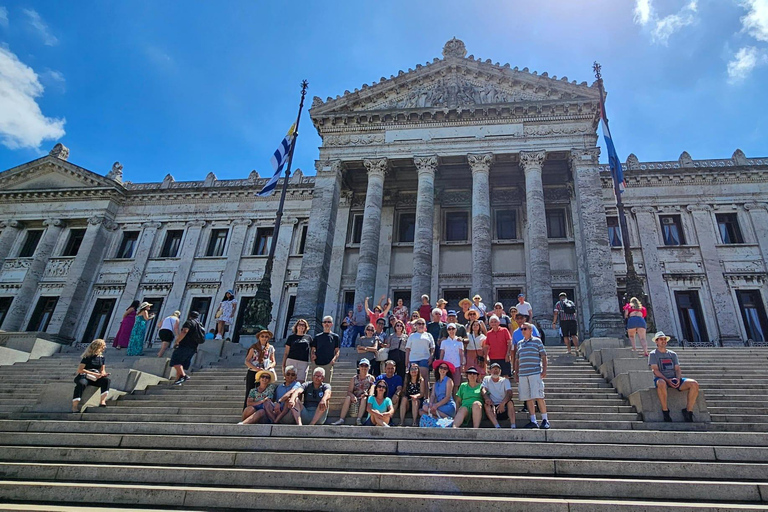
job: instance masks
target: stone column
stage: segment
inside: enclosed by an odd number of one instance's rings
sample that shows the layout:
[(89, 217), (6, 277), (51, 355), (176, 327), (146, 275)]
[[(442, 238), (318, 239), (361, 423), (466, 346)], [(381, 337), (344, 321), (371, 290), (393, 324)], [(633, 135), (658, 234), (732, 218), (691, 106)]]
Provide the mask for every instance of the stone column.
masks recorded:
[(438, 156), (434, 156), (415, 157), (414, 162), (417, 168), (418, 178), (417, 197), (413, 251), (413, 270), (410, 309), (417, 309), (421, 302), (421, 295), (428, 294), (433, 302), (438, 298), (431, 295), (433, 268), (434, 202), (435, 194), (434, 181), (438, 163)]
[(118, 228), (110, 219), (99, 216), (94, 216), (88, 219), (88, 225), (78, 251), (69, 268), (66, 283), (62, 291), (47, 330), (66, 340), (74, 340), (78, 324), (86, 312), (83, 311), (89, 291), (101, 266), (108, 243), (109, 234)]
[(47, 219), (42, 223), (46, 228), (37, 247), (21, 285), (12, 303), (10, 310), (3, 323), (2, 329), (6, 331), (19, 331), (25, 328), (22, 324), (35, 296), (39, 282), (44, 273), (47, 262), (52, 253), (65, 226), (64, 220), (56, 219)]
[(768, 263), (768, 203), (764, 202), (753, 202), (744, 204), (745, 210), (749, 212), (750, 217), (754, 231), (756, 240), (760, 248), (763, 261)]
[(586, 289), (583, 295), (589, 303), (589, 319), (588, 332), (591, 337), (622, 337), (624, 332), (624, 324), (617, 305), (617, 290), (615, 274), (613, 269), (611, 251), (608, 240), (607, 225), (598, 165), (599, 147), (571, 151), (570, 160), (574, 182), (576, 208), (580, 230), (576, 235), (581, 238), (581, 247), (584, 260), (583, 265), (586, 270)]
[(277, 239), (273, 239), (273, 243), (277, 244), (275, 250), (275, 255), (272, 276), (271, 299), (273, 303), (272, 316), (272, 320), (269, 328), (274, 332), (277, 339), (282, 339), (284, 332), (278, 332), (277, 323), (285, 289), (284, 285), (286, 280), (288, 263), (290, 253), (291, 243), (298, 219), (291, 217), (283, 217), (280, 231)]
[(520, 163), (525, 175), (526, 197), (526, 238), (525, 242), (530, 258), (526, 267), (528, 284), (527, 297), (532, 306), (535, 318), (545, 328), (551, 325), (553, 306), (551, 277), (544, 196), (542, 178), (542, 169), (546, 155), (546, 151), (528, 151), (520, 153)]
[(357, 274), (355, 285), (355, 303), (362, 303), (367, 296), (374, 297), (378, 257), (381, 223), (381, 212), (383, 200), (384, 180), (385, 174), (388, 168), (388, 158), (368, 159), (363, 161), (368, 173), (368, 181), (360, 246), (359, 250)]
[(20, 221), (13, 220), (6, 222), (0, 222), (0, 229), (3, 229), (0, 233), (0, 269), (3, 262), (8, 256), (12, 247), (15, 242), (20, 230), (24, 229), (24, 225)]
[[(302, 258), (302, 262), (293, 319), (304, 318), (309, 322), (311, 333), (319, 328), (328, 287), (328, 281), (341, 188), (342, 164), (340, 160), (323, 162), (316, 161), (316, 176), (304, 254)], [(341, 266), (341, 259), (336, 263)]]
[[(122, 315), (136, 297), (142, 277), (144, 273), (158, 229), (163, 225), (159, 222), (150, 221), (142, 224), (142, 231), (133, 255), (134, 262), (132, 267), (128, 274), (124, 288), (120, 298), (115, 308), (114, 318), (121, 319)], [(114, 337), (119, 329), (120, 321), (116, 321), (112, 323), (108, 337)], [(168, 312), (168, 304), (164, 304), (163, 310)], [(176, 310), (178, 306), (174, 306), (170, 311)]]
[[(241, 218), (233, 220), (225, 267), (221, 277), (221, 281), (217, 295), (214, 298), (213, 304), (218, 308), (218, 304), (222, 301), (227, 290), (231, 289), (234, 291), (241, 258), (248, 228), (252, 223), (251, 219)], [(228, 334), (233, 336), (233, 331)]]
[(649, 298), (653, 306), (653, 315), (657, 330), (673, 336), (677, 333), (673, 316), (677, 314), (675, 306), (671, 302), (668, 287), (663, 277), (663, 270), (660, 263), (658, 252), (659, 239), (658, 235), (659, 225), (653, 207), (632, 207), (631, 212), (635, 215), (643, 256), (643, 260), (647, 282)]
[(486, 304), (490, 305), (494, 303), (493, 289), (491, 246), (492, 241), (489, 174), (493, 159), (493, 154), (487, 153), (485, 154), (471, 154), (467, 156), (472, 175), (472, 285), (471, 295), (478, 294), (482, 297)]
[[(173, 308), (171, 311), (181, 308), (182, 299), (184, 295), (191, 270), (196, 254), (202, 230), (207, 223), (204, 219), (186, 222), (187, 231), (184, 238), (184, 242), (178, 259), (179, 263), (176, 269), (172, 286), (166, 301), (168, 307)], [(186, 312), (182, 311), (182, 319), (186, 318)]]
[(699, 244), (700, 251), (710, 293), (717, 316), (716, 326), (719, 331), (720, 342), (724, 346), (732, 346), (743, 345), (741, 334), (739, 314), (736, 307), (729, 287), (724, 276), (724, 271), (716, 245), (719, 241), (716, 237), (716, 226), (713, 221), (712, 206), (704, 204), (696, 204), (687, 206), (687, 211), (691, 212)]

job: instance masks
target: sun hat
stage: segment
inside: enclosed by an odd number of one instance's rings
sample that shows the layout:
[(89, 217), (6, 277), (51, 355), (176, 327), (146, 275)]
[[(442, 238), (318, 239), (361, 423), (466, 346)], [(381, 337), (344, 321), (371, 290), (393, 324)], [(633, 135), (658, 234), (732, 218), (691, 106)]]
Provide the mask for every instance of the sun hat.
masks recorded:
[(465, 315), (474, 314), (479, 316), (479, 312), (475, 309), (469, 309), (465, 314)]
[(146, 302), (142, 302), (139, 307), (139, 311), (151, 307), (153, 304)]
[(567, 293), (565, 292), (560, 292), (559, 294), (559, 298), (560, 297), (564, 296), (567, 297)]
[(670, 336), (665, 335), (663, 331), (658, 331), (654, 336), (652, 340), (655, 343), (658, 339), (663, 338), (664, 338), (667, 340), (671, 339), (670, 338)]
[(263, 330), (259, 331), (256, 335), (257, 340), (261, 334), (266, 333), (269, 335), (270, 339), (274, 337), (274, 335), (270, 330), (266, 329), (261, 329)]
[(473, 305), (472, 304), (472, 302), (467, 298), (465, 298), (460, 301), (459, 302), (459, 306), (466, 304), (469, 306)]
[(257, 372), (255, 377), (255, 381), (258, 382), (260, 381), (261, 377), (265, 375), (269, 376), (270, 382), (271, 383), (274, 379), (274, 377), (272, 373), (266, 370), (262, 370), (258, 372)]
[(451, 363), (447, 361), (443, 360), (435, 360), (432, 365), (434, 369), (438, 369), (441, 364), (445, 364), (449, 369), (453, 374), (456, 370), (455, 366)]
[(482, 297), (478, 294), (474, 295), (472, 299), (475, 300), (477, 300), (482, 301)]
[(370, 362), (367, 358), (363, 358), (359, 361), (358, 366), (366, 365), (370, 367)]
[(493, 363), (490, 365), (490, 369), (493, 369), (495, 367), (501, 368), (501, 365), (498, 363)]
[(474, 367), (469, 367), (466, 371), (465, 373), (468, 374), (474, 374), (479, 375), (479, 371)]
[(447, 301), (444, 299), (442, 298), (438, 300), (436, 304), (438, 305), (443, 304), (447, 304)]

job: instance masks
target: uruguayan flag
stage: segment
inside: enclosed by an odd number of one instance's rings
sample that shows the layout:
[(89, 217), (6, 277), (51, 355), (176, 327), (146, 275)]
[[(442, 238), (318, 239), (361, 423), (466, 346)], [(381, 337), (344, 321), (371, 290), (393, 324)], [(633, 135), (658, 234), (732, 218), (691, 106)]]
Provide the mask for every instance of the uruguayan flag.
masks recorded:
[(258, 194), (258, 196), (266, 196), (270, 195), (276, 186), (289, 153), (293, 142), (295, 129), (295, 124), (292, 125), (284, 139), (283, 139), (271, 158), (271, 162), (274, 170), (274, 175)]

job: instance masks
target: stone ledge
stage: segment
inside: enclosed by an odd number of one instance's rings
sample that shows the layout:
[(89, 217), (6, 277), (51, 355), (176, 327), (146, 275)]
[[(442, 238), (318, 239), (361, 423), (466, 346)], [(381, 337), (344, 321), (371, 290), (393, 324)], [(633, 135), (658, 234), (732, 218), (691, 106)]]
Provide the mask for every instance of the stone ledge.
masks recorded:
[(632, 371), (648, 371), (647, 359), (635, 357), (632, 358), (616, 358), (605, 362), (598, 368), (601, 374), (607, 381), (613, 381), (618, 375)]
[(628, 398), (633, 392), (654, 388), (653, 373), (649, 370), (641, 370), (639, 371), (627, 371), (615, 376), (615, 377), (610, 383), (623, 398)]
[(588, 360), (593, 351), (605, 348), (623, 348), (624, 346), (623, 340), (616, 338), (593, 337), (585, 340), (580, 346), (580, 351)]
[[(631, 405), (635, 406), (638, 412), (642, 414), (644, 422), (663, 422), (663, 416), (661, 406), (655, 388), (636, 391), (627, 397)], [(668, 406), (673, 422), (685, 422), (682, 413), (682, 409), (686, 407), (687, 392), (683, 392), (673, 389), (668, 389)], [(694, 423), (711, 423), (711, 418), (707, 408), (707, 404), (703, 392), (700, 392), (694, 405)]]
[(589, 355), (588, 359), (594, 368), (599, 370), (603, 364), (618, 358), (630, 358), (634, 356), (634, 354), (630, 348), (619, 348), (612, 347), (608, 348), (602, 348), (595, 350)]

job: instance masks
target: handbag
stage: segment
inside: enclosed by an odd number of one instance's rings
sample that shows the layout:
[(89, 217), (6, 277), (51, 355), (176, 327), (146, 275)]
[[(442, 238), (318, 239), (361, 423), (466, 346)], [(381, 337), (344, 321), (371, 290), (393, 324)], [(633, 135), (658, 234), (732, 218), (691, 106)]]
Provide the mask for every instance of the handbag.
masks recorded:
[(223, 314), (223, 312), (221, 308), (219, 308), (216, 312), (214, 316), (215, 316), (215, 319), (219, 319)]
[(89, 373), (86, 373), (84, 374), (87, 380), (95, 382), (96, 381), (100, 378)]
[(382, 348), (377, 350), (376, 356), (375, 358), (377, 362), (383, 362), (389, 359), (389, 350), (390, 350), (387, 346), (386, 348)]
[(426, 414), (421, 416), (419, 426), (427, 428), (451, 428), (453, 424), (453, 420), (450, 418), (437, 418), (430, 415)]

